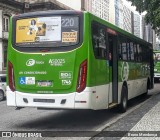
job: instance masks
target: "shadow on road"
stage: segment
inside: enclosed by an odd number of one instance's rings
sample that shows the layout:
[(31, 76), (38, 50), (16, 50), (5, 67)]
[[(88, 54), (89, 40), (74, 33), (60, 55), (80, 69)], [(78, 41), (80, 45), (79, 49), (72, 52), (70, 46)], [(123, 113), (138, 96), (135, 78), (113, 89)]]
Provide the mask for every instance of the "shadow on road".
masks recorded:
[[(97, 127), (104, 124), (108, 122), (114, 117), (121, 115), (119, 112), (118, 108), (112, 108), (114, 109), (106, 110), (95, 111), (89, 110), (64, 110), (56, 111), (56, 112), (53, 110), (48, 111), (40, 110), (35, 110), (34, 112), (34, 116), (32, 116), (26, 120), (22, 120), (24, 121), (18, 124), (14, 124), (17, 126), (13, 126), (17, 129), (24, 130), (62, 130), (72, 130), (77, 131), (75, 130), (83, 131), (96, 129), (96, 127)], [(130, 109), (139, 104), (143, 102), (152, 96), (140, 96), (133, 99), (128, 102), (128, 109)], [(37, 113), (37, 117), (36, 115)]]

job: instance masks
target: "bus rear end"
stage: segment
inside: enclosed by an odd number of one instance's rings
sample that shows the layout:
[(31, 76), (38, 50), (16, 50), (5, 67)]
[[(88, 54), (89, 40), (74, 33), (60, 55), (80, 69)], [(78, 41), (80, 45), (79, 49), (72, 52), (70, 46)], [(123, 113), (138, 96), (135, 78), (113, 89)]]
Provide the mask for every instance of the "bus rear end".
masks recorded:
[(68, 11), (48, 11), (50, 12), (45, 12), (25, 14), (14, 16), (11, 21), (11, 25), (9, 41), (8, 58), (8, 71), (7, 94), (7, 106), (26, 107), (49, 108), (75, 109), (73, 108), (90, 109), (89, 92), (86, 87), (87, 85), (87, 81), (88, 49), (83, 41), (84, 15), (82, 12)]

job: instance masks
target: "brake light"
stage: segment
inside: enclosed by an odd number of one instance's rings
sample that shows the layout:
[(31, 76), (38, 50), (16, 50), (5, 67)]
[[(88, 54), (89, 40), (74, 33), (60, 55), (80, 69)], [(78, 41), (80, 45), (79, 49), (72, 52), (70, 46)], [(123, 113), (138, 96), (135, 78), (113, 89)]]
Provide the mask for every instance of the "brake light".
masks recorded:
[(87, 60), (86, 60), (82, 62), (79, 69), (78, 81), (77, 82), (77, 87), (76, 91), (80, 93), (81, 92), (85, 89), (86, 85), (87, 71)]
[(8, 71), (9, 85), (10, 89), (14, 92), (15, 91), (15, 87), (14, 74), (13, 66), (11, 62), (9, 60), (8, 63)]

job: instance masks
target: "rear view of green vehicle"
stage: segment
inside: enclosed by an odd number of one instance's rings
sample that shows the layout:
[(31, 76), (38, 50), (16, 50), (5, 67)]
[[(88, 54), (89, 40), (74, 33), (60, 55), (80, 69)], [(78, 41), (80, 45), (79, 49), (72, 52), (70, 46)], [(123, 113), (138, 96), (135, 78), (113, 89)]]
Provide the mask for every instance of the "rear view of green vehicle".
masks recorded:
[[(14, 16), (11, 21), (11, 26), (8, 56), (8, 73), (7, 104), (11, 106), (16, 106), (20, 107), (29, 106), (35, 107), (64, 108), (75, 108), (75, 100), (77, 100), (77, 107), (79, 107), (80, 102), (85, 102), (86, 98), (81, 96), (77, 98), (76, 93), (83, 91), (86, 86), (88, 54), (88, 48), (84, 47), (85, 46), (85, 42), (82, 43), (83, 38), (87, 39), (87, 34), (84, 38), (83, 33), (84, 24), (83, 14), (78, 12), (72, 11), (53, 11), (51, 12), (47, 12), (33, 13)], [(89, 103), (87, 102), (84, 107), (89, 107)], [(83, 92), (88, 92), (87, 90)]]
[(11, 18), (11, 23), (8, 47), (8, 62), (7, 93), (7, 106), (24, 107), (36, 107), (40, 109), (46, 109), (50, 108), (55, 109), (90, 109), (97, 110), (110, 108), (114, 106), (120, 105), (122, 112), (126, 111), (128, 100), (146, 92), (153, 87), (153, 66), (151, 65), (153, 60), (152, 45), (121, 29), (87, 12), (75, 11), (64, 11), (59, 10), (54, 11), (36, 12), (16, 15)]

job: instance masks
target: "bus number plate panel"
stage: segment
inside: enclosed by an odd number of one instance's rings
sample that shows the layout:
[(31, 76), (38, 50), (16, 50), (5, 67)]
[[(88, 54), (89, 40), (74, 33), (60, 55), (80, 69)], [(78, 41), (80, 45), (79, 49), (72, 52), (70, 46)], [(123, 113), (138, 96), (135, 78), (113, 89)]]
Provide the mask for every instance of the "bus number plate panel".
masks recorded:
[(51, 81), (37, 81), (37, 86), (40, 87), (52, 87), (53, 86), (53, 82)]

